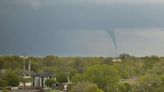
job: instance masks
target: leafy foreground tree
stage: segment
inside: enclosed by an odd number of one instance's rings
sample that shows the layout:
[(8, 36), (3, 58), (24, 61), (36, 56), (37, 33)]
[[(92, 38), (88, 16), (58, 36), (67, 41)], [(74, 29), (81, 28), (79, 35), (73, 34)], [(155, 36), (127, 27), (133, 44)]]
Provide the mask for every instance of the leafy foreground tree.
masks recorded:
[(106, 92), (113, 91), (114, 91), (119, 80), (119, 75), (117, 70), (112, 66), (107, 65), (103, 64), (101, 65), (96, 65), (88, 68), (86, 72), (84, 74), (85, 80), (88, 81), (95, 83)]
[(75, 83), (81, 82), (85, 79), (83, 79), (83, 75), (78, 73), (77, 73), (72, 77), (71, 81)]
[(71, 90), (71, 92), (103, 92), (103, 90), (99, 89), (97, 85), (93, 83), (87, 82), (80, 82), (76, 84)]
[(52, 87), (54, 83), (55, 84), (56, 84), (56, 80), (52, 79), (47, 79), (45, 83), (47, 85), (45, 86)]
[(16, 74), (12, 73), (8, 73), (6, 77), (7, 85), (13, 87), (17, 87), (19, 84), (20, 80), (18, 76)]
[(62, 83), (67, 82), (67, 77), (66, 73), (62, 72), (58, 72), (56, 75), (57, 82)]
[(144, 91), (151, 92), (162, 92), (164, 91), (159, 91), (159, 87), (161, 90), (162, 82), (160, 78), (161, 77), (156, 76), (158, 75), (153, 74), (149, 75), (151, 74), (147, 74), (143, 76), (142, 76), (139, 81), (140, 82), (140, 86), (146, 90)]

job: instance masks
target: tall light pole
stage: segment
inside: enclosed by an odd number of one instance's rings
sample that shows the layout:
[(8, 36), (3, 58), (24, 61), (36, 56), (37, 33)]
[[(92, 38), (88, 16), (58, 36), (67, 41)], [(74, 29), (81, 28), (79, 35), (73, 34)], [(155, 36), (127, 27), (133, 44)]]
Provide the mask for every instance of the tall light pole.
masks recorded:
[(25, 66), (26, 68), (25, 61), (25, 56), (24, 54), (23, 61), (23, 76), (27, 75), (26, 74), (26, 70), (25, 72), (26, 69)]
[(31, 59), (29, 59), (29, 63), (28, 70), (29, 76), (31, 76)]

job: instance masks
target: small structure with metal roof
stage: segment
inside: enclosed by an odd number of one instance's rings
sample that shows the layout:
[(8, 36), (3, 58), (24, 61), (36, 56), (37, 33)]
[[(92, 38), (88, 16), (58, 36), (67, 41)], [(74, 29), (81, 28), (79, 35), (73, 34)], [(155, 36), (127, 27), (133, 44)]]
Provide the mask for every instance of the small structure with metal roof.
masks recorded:
[(46, 72), (42, 73), (34, 73), (31, 75), (33, 78), (33, 87), (38, 88), (42, 88), (46, 87), (45, 83), (47, 79), (55, 79), (56, 81), (56, 78), (54, 74), (54, 73), (49, 72)]

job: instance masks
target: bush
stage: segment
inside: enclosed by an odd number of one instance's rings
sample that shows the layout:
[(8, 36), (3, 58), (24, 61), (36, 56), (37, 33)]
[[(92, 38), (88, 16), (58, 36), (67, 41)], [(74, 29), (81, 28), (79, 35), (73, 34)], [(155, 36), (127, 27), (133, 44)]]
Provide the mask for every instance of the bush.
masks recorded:
[(17, 87), (18, 86), (20, 81), (18, 76), (17, 75), (13, 73), (9, 73), (9, 75), (8, 73), (6, 77), (7, 85), (13, 87)]
[(7, 81), (5, 80), (0, 79), (0, 89), (2, 86), (2, 88), (7, 86)]
[(53, 79), (47, 79), (45, 83), (47, 85), (45, 86), (52, 87), (54, 83), (55, 85), (56, 83), (57, 82)]
[(103, 90), (99, 89), (97, 85), (93, 83), (85, 82), (80, 82), (82, 83), (77, 83), (71, 90), (71, 92), (103, 92)]

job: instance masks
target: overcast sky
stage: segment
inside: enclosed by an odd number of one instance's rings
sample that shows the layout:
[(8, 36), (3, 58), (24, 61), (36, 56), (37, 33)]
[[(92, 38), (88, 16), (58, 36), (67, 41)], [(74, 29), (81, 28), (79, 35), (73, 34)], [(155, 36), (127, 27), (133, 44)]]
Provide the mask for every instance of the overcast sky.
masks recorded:
[[(116, 56), (122, 53), (128, 53), (137, 56), (157, 55), (164, 56), (164, 11), (164, 0), (0, 0), (0, 55), (20, 55), (24, 54), (28, 55), (43, 56), (51, 54), (61, 56)], [(117, 49), (115, 48), (111, 38), (107, 31), (105, 31), (110, 29), (114, 29), (115, 34), (117, 43)]]

